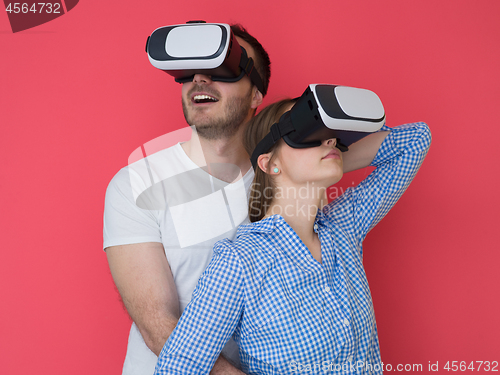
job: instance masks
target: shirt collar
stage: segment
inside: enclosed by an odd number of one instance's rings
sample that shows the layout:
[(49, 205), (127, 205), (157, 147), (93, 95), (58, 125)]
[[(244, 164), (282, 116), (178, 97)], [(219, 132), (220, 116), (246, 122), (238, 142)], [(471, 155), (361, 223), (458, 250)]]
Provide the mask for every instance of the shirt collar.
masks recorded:
[(326, 216), (322, 210), (318, 210), (317, 217), (316, 215), (315, 223), (316, 223), (322, 226), (327, 226), (327, 223), (328, 221)]
[[(269, 217), (256, 222), (251, 223), (238, 226), (236, 237), (246, 234), (251, 233), (256, 233), (269, 234), (275, 231), (275, 228), (287, 223), (281, 215), (276, 214)], [(327, 219), (324, 213), (319, 209), (315, 220), (315, 224), (322, 226), (327, 226)]]
[(279, 215), (274, 215), (256, 222), (251, 223), (242, 225), (239, 226), (237, 232), (236, 237), (246, 234), (251, 233), (271, 233), (275, 230), (275, 226), (286, 221)]

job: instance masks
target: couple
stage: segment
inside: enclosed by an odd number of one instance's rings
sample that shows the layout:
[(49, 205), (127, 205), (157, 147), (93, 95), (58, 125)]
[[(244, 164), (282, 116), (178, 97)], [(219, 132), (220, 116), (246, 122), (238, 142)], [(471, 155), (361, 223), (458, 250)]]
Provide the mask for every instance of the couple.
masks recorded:
[[(188, 123), (196, 125), (200, 143), (189, 141), (173, 147), (172, 156), (189, 163), (197, 163), (201, 151), (207, 163), (232, 163), (245, 173), (243, 180), (255, 182), (250, 190), (249, 211), (250, 223), (241, 225), (238, 229), (190, 249), (176, 247), (168, 211), (146, 211), (134, 206), (126, 169), (115, 176), (107, 191), (105, 217), (105, 247), (112, 275), (133, 322), (123, 374), (148, 373), (158, 354), (157, 374), (241, 373), (238, 367), (246, 374), (285, 374), (300, 371), (338, 373), (382, 373), (377, 333), (371, 297), (362, 263), (362, 241), (370, 229), (380, 221), (405, 190), (421, 165), (430, 143), (430, 135), (426, 124), (411, 124), (391, 129), (386, 127), (354, 144), (343, 154), (336, 147), (336, 139), (325, 139), (320, 146), (302, 149), (291, 148), (281, 140), (265, 153), (259, 155), (254, 173), (248, 156), (274, 123), (293, 106), (294, 101), (286, 100), (270, 105), (254, 118), (255, 109), (261, 104), (263, 95), (247, 77), (233, 83), (212, 81), (210, 76), (195, 74), (192, 81), (183, 84), (182, 94), (184, 114)], [(324, 189), (340, 180), (343, 173), (368, 166), (375, 165), (377, 169), (360, 184), (320, 210), (302, 210), (301, 206), (321, 208)], [(241, 29), (233, 27), (239, 42), (254, 59), (267, 89), (269, 74), (269, 60), (261, 45)], [(295, 192), (304, 187), (311, 190), (298, 201)], [(232, 343), (231, 336), (238, 345), (240, 365)], [(207, 96), (215, 100), (199, 103), (197, 99)], [(197, 279), (208, 264), (196, 287)], [(185, 310), (193, 289), (192, 300)]]

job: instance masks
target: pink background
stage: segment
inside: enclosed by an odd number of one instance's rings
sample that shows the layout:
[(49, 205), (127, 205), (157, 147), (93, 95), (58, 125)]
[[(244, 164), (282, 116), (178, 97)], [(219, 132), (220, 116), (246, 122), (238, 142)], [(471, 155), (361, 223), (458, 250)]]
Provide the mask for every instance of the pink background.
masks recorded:
[[(0, 14), (0, 151), (2, 156), (0, 188), (1, 227), (0, 278), (0, 373), (5, 374), (120, 374), (130, 322), (112, 282), (102, 244), (102, 219), (105, 189), (112, 176), (127, 163), (129, 154), (143, 143), (185, 125), (180, 104), (180, 85), (150, 65), (144, 50), (146, 38), (156, 27), (200, 18), (212, 22), (240, 22), (264, 44), (272, 59), (272, 78), (266, 104), (286, 96), (299, 96), (309, 83), (332, 83), (372, 89), (382, 98), (390, 126), (417, 121), (427, 121), (434, 135), (431, 149), (413, 184), (388, 216), (374, 229), (365, 242), (365, 262), (375, 307), (384, 364), (422, 364), (426, 374), (429, 363), (439, 362), (440, 373), (446, 361), (500, 361), (500, 332), (498, 211), (499, 155), (500, 44), (499, 0), (407, 1), (395, 0), (221, 1), (131, 1), (109, 2), (86, 0), (62, 17), (33, 29), (12, 35), (5, 11)], [(369, 173), (367, 169), (344, 177), (341, 186), (350, 186)]]

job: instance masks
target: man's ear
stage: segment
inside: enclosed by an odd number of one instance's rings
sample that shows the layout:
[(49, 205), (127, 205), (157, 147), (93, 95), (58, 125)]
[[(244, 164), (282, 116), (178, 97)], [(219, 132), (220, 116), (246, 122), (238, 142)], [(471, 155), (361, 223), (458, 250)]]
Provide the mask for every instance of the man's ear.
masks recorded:
[(253, 94), (251, 108), (253, 108), (255, 109), (262, 104), (263, 100), (263, 96), (256, 86), (253, 86)]

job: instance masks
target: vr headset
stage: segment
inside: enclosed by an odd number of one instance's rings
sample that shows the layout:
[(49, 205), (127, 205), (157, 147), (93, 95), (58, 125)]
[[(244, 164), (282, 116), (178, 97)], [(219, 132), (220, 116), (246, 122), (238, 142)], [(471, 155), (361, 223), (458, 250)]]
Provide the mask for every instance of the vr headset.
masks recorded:
[(282, 138), (291, 147), (296, 148), (319, 147), (324, 139), (337, 138), (337, 148), (343, 152), (348, 151), (348, 146), (371, 133), (378, 131), (385, 123), (385, 112), (379, 97), (373, 92), (368, 90), (343, 86), (323, 84), (311, 84), (297, 100), (291, 110), (282, 115), (278, 123), (272, 125), (270, 131), (257, 145), (251, 157), (252, 164), (255, 169), (258, 157), (262, 154), (267, 153), (272, 146)]
[(209, 75), (213, 81), (235, 82), (247, 75), (262, 94), (266, 94), (262, 80), (254, 66), (254, 60), (248, 56), (246, 50), (240, 46), (229, 25), (208, 23), (201, 21), (190, 21), (186, 24), (166, 26), (156, 29), (148, 38), (146, 45), (146, 51), (150, 61), (153, 66), (166, 72), (174, 77), (176, 82), (183, 83), (191, 81), (196, 73)]

